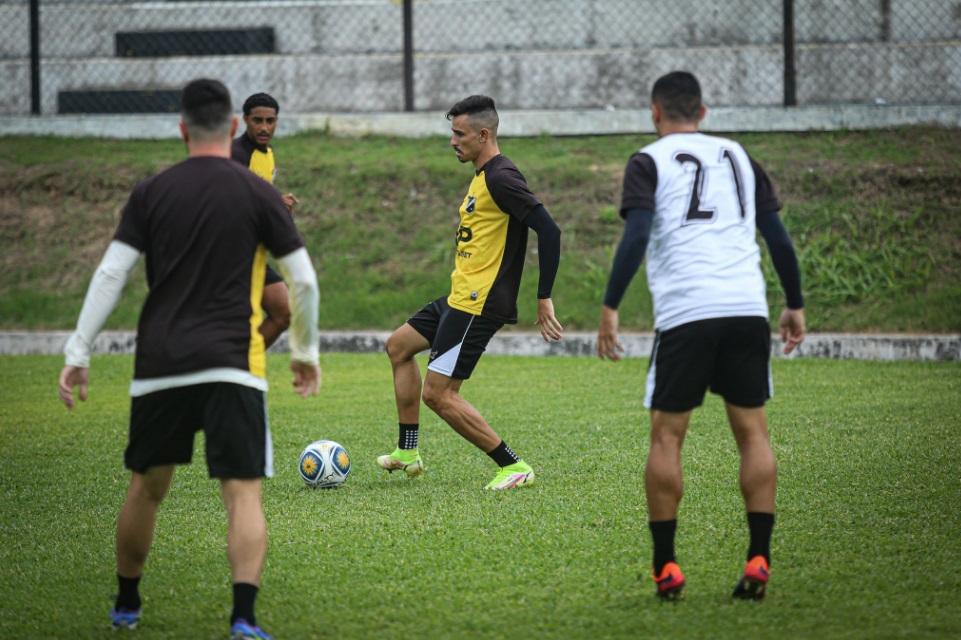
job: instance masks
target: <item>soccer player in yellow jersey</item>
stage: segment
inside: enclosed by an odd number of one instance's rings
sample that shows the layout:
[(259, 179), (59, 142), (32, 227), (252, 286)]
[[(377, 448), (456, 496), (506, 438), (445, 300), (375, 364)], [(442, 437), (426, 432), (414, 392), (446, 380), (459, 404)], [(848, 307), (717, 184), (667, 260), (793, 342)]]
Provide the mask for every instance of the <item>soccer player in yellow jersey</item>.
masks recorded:
[[(420, 399), (459, 434), (487, 454), (501, 469), (486, 489), (505, 490), (533, 483), (535, 472), (508, 447), (474, 407), (459, 395), (460, 386), (471, 374), (491, 338), (503, 325), (517, 323), (517, 297), (527, 250), (528, 228), (537, 233), (539, 268), (537, 324), (545, 341), (560, 340), (563, 329), (555, 317), (551, 293), (559, 262), (561, 232), (542, 203), (531, 192), (519, 171), (499, 150), (497, 139), (498, 117), (493, 99), (486, 96), (471, 96), (455, 104), (446, 116), (452, 123), (451, 145), (459, 162), (474, 165), (474, 177), (459, 209), (460, 221), (455, 240), (455, 264), (450, 295), (439, 298), (415, 314), (388, 339), (387, 350), (392, 366), (399, 424), (398, 446), (393, 453), (377, 458), (381, 467), (389, 472), (399, 469), (412, 476), (425, 470), (418, 449)], [(415, 355), (430, 348), (427, 374), (422, 381)]]
[[(275, 132), (278, 120), (279, 104), (273, 97), (265, 93), (257, 93), (248, 97), (243, 106), (243, 119), (246, 130), (232, 142), (231, 159), (247, 167), (253, 172), (273, 185), (276, 172), (273, 150), (270, 144)], [(266, 316), (260, 330), (268, 348), (290, 326), (289, 293), (281, 276), (268, 265), (262, 303)], [(291, 192), (280, 195), (290, 214), (299, 201)]]

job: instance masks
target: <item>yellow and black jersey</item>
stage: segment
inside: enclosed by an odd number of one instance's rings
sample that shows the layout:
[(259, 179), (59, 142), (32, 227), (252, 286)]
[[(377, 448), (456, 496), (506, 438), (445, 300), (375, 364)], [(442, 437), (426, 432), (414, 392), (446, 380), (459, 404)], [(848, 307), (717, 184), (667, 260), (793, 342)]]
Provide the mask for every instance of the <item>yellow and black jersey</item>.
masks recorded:
[(269, 182), (273, 184), (276, 174), (274, 155), (271, 146), (260, 147), (245, 132), (233, 141), (231, 151), (231, 159), (247, 167), (253, 172)]
[(503, 155), (497, 155), (478, 170), (459, 209), (460, 223), (456, 237), (456, 252), (455, 269), (452, 274), (452, 291), (448, 301), (451, 307), (476, 315), (511, 324), (517, 322), (517, 299), (527, 248), (528, 228), (523, 222), (526, 216), (541, 203), (531, 192), (524, 178), (513, 163)]
[[(231, 151), (231, 160), (248, 168), (257, 175), (272, 184), (276, 176), (276, 170), (274, 156), (271, 145), (261, 148), (245, 132), (233, 141)], [(265, 285), (270, 285), (283, 282), (283, 278), (275, 269), (267, 265)]]

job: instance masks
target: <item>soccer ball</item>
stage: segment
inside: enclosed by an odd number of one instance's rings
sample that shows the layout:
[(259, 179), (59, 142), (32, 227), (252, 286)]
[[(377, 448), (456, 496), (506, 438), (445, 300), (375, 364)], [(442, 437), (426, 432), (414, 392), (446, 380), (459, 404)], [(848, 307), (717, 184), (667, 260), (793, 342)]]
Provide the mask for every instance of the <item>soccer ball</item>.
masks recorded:
[(341, 484), (347, 479), (351, 466), (350, 458), (345, 449), (339, 443), (329, 440), (318, 440), (308, 445), (301, 454), (299, 460), (299, 471), (302, 478), (309, 487), (316, 488), (331, 488)]

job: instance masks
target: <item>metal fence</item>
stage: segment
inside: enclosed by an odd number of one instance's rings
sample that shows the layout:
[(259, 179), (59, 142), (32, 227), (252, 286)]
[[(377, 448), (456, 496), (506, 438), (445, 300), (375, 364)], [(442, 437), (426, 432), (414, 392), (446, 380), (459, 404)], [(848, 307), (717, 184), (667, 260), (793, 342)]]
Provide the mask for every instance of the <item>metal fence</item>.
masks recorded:
[(561, 109), (636, 108), (646, 105), (652, 80), (670, 70), (687, 69), (700, 76), (707, 102), (714, 106), (869, 104), (956, 104), (961, 102), (961, 7), (943, 0), (477, 0), (336, 0), (160, 1), (0, 0), (0, 115), (177, 112), (179, 89), (192, 78), (203, 76), (221, 78), (237, 96), (266, 90), (276, 96), (288, 113), (393, 111), (443, 109), (470, 93), (487, 93), (508, 109)]

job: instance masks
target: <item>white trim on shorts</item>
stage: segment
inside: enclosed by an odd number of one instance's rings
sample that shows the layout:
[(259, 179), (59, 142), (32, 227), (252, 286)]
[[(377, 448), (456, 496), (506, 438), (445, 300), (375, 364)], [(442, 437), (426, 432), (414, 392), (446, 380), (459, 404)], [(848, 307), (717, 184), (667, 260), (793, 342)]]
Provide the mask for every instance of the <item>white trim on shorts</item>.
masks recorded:
[(266, 392), (264, 395), (264, 417), (266, 433), (265, 434), (265, 452), (264, 477), (269, 478), (274, 476), (272, 437), (270, 427), (267, 405)]
[(645, 388), (645, 394), (643, 402), (643, 406), (647, 409), (651, 409), (652, 402), (656, 379), (656, 360), (658, 348), (660, 343), (661, 333), (657, 332), (652, 350)]
[(471, 315), (470, 319), (459, 343), (443, 354), (431, 360), (428, 366), (428, 370), (452, 378), (459, 358), (460, 352), (467, 334), (472, 326), (474, 320), (477, 316)]
[(772, 399), (774, 396), (774, 386), (772, 370), (770, 359), (769, 358), (768, 365), (768, 400)]

